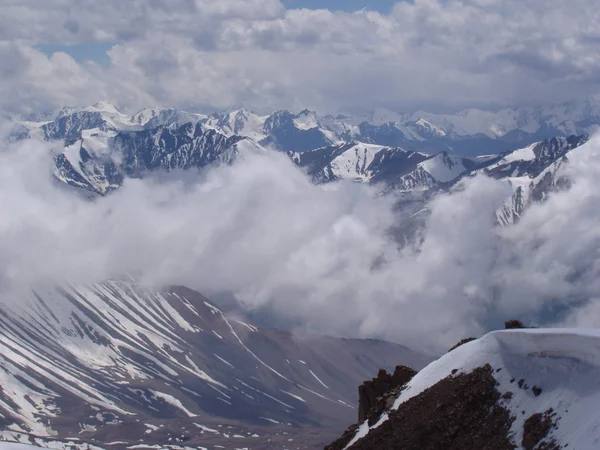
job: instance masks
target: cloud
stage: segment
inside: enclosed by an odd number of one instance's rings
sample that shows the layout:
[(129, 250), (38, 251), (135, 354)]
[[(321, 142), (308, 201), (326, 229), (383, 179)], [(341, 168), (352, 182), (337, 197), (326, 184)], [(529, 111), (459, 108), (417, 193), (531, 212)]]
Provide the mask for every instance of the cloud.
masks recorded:
[[(7, 86), (13, 94), (0, 100), (0, 108), (16, 111), (31, 108), (31, 90), (45, 98), (35, 104), (55, 108), (71, 102), (84, 103), (91, 97), (108, 99), (132, 109), (155, 105), (192, 108), (222, 108), (241, 103), (265, 110), (280, 108), (315, 108), (325, 112), (361, 108), (388, 107), (403, 110), (424, 108), (453, 109), (469, 106), (543, 104), (598, 93), (600, 20), (593, 0), (527, 0), (516, 2), (509, 0), (418, 0), (398, 3), (389, 15), (366, 10), (353, 13), (303, 9), (285, 9), (279, 0), (255, 0), (118, 2), (95, 2), (79, 0), (77, 9), (67, 0), (50, 4), (35, 2), (6, 2), (0, 5), (0, 39), (26, 52), (31, 65), (48, 65), (52, 59), (31, 50), (31, 45), (52, 43), (119, 42), (110, 52), (111, 64), (105, 69), (80, 64), (66, 71), (50, 70), (43, 81), (35, 77), (9, 77)], [(4, 65), (23, 64), (20, 53), (12, 53)], [(53, 91), (53, 96), (43, 96), (43, 91)]]
[(231, 292), (246, 311), (268, 310), (275, 317), (309, 331), (348, 336), (382, 338), (441, 352), (459, 339), (501, 326), (504, 320), (515, 318), (541, 323), (600, 325), (596, 295), (600, 288), (600, 232), (597, 228), (600, 198), (594, 187), (600, 173), (600, 139), (572, 152), (569, 170), (576, 181), (570, 191), (554, 194), (546, 203), (532, 206), (516, 226), (505, 228), (495, 226), (494, 213), (511, 192), (505, 183), (480, 176), (467, 180), (452, 193), (439, 195), (431, 202), (422, 244), (399, 248), (388, 230), (399, 221), (392, 197), (378, 197), (367, 187), (353, 182), (316, 186), (282, 154), (273, 152), (249, 157), (237, 164), (212, 169), (202, 173), (188, 172), (127, 181), (122, 189), (104, 198), (89, 201), (51, 178), (50, 145), (30, 140), (0, 152), (0, 229), (0, 283), (4, 288), (65, 280), (72, 283), (92, 282), (129, 273), (150, 284), (183, 284), (208, 294)]

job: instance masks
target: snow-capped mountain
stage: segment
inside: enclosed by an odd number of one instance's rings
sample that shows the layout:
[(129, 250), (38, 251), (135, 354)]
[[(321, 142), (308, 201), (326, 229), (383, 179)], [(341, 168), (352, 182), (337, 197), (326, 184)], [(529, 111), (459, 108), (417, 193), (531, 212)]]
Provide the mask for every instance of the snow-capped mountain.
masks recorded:
[(147, 129), (154, 128), (165, 125), (180, 126), (189, 123), (195, 123), (207, 120), (207, 115), (191, 113), (170, 108), (155, 108), (153, 109), (144, 109), (133, 115), (130, 120), (134, 124), (139, 125)]
[(260, 116), (247, 109), (243, 109), (230, 111), (223, 114), (215, 114), (204, 121), (207, 126), (219, 131), (228, 136), (238, 136), (249, 137), (258, 142), (268, 137), (264, 132), (266, 116)]
[(64, 108), (59, 112), (54, 120), (44, 123), (37, 129), (32, 129), (31, 133), (35, 136), (40, 136), (47, 140), (62, 140), (68, 143), (72, 142), (82, 137), (82, 133), (87, 130), (97, 130), (105, 132), (115, 132), (129, 130), (141, 130), (141, 125), (135, 123), (131, 117), (120, 112), (114, 105), (109, 102), (99, 102), (93, 105), (83, 108)]
[(374, 182), (383, 181), (388, 172), (392, 177), (398, 174), (412, 170), (421, 162), (428, 158), (428, 155), (408, 151), (398, 148), (389, 148), (377, 145), (354, 142), (347, 144), (327, 147), (302, 153), (290, 152), (289, 156), (297, 165), (306, 169), (314, 182), (321, 183), (333, 181), (346, 180), (365, 182)]
[(38, 134), (47, 139), (65, 139), (69, 141), (79, 138), (82, 131), (96, 128), (118, 132), (152, 128), (160, 126), (180, 126), (186, 123), (201, 123), (229, 137), (236, 136), (248, 137), (262, 145), (285, 151), (302, 152), (356, 141), (389, 147), (398, 147), (413, 151), (434, 154), (444, 151), (456, 155), (470, 157), (483, 154), (505, 153), (547, 138), (593, 133), (600, 125), (600, 100), (593, 97), (585, 100), (534, 108), (504, 109), (495, 112), (471, 109), (452, 114), (434, 114), (422, 111), (402, 114), (381, 110), (358, 116), (338, 115), (320, 115), (314, 111), (304, 110), (298, 113), (282, 110), (267, 114), (258, 114), (246, 108), (236, 109), (209, 115), (166, 108), (144, 109), (131, 116), (122, 113), (112, 104), (105, 102), (82, 108), (65, 108), (57, 112), (28, 115), (21, 120), (22, 126), (33, 135)]
[[(571, 136), (567, 138), (556, 138), (548, 139), (508, 153), (471, 158), (462, 158), (442, 152), (433, 156), (417, 152), (359, 143), (339, 145), (302, 153), (289, 152), (290, 156), (295, 163), (306, 170), (316, 183), (346, 180), (369, 183), (379, 185), (382, 191), (399, 194), (434, 193), (438, 191), (450, 189), (465, 177), (474, 176), (481, 173), (506, 182), (513, 189), (513, 194), (497, 212), (498, 223), (505, 225), (514, 224), (533, 201), (544, 201), (551, 191), (569, 185), (561, 170), (568, 162), (568, 156), (572, 151), (585, 152), (584, 148), (580, 149), (588, 140), (588, 136)], [(413, 196), (413, 200), (418, 201), (425, 207), (427, 198)]]
[(493, 332), (481, 338), (461, 345), (416, 374), (412, 379), (390, 395), (381, 407), (379, 415), (352, 428), (342, 438), (326, 448), (330, 450), (375, 450), (393, 448), (412, 450), (428, 448), (461, 449), (469, 448), (510, 449), (594, 449), (600, 439), (600, 413), (597, 406), (600, 396), (600, 390), (596, 374), (598, 370), (600, 334), (595, 330), (553, 329), (520, 329)]
[[(567, 153), (580, 146), (587, 137), (557, 137), (529, 143), (530, 137), (551, 132), (591, 129), (599, 114), (595, 103), (590, 100), (583, 104), (567, 104), (546, 109), (526, 110), (504, 110), (494, 114), (471, 110), (450, 117), (424, 114), (400, 115), (379, 111), (367, 117), (368, 121), (346, 116), (320, 116), (309, 109), (296, 114), (282, 110), (267, 116), (258, 115), (245, 108), (209, 116), (168, 109), (143, 110), (132, 116), (123, 115), (113, 104), (103, 102), (84, 108), (65, 108), (54, 115), (54, 119), (36, 124), (24, 121), (17, 124), (11, 139), (40, 138), (58, 142), (55, 174), (60, 181), (102, 195), (118, 188), (126, 177), (142, 177), (151, 171), (198, 168), (215, 164), (229, 164), (248, 152), (261, 152), (267, 149), (297, 149), (288, 153), (291, 159), (311, 176), (315, 183), (350, 180), (378, 185), (383, 192), (415, 194), (425, 203), (429, 193), (451, 188), (462, 178), (482, 172), (511, 184), (514, 194), (498, 212), (498, 221), (503, 224), (514, 223), (532, 201), (543, 200), (548, 192), (561, 184), (557, 173)], [(466, 158), (441, 149), (451, 148), (463, 152), (468, 145), (476, 145), (481, 150), (483, 143), (489, 151), (510, 145), (512, 150)], [(569, 128), (564, 120), (570, 113), (576, 126)], [(510, 139), (505, 138), (517, 128), (502, 135), (509, 127), (518, 127)], [(489, 131), (490, 124), (502, 124), (500, 128)], [(522, 138), (528, 133), (526, 144), (518, 145)], [(385, 146), (373, 143), (385, 141)]]
[(553, 190), (568, 185), (568, 180), (561, 173), (561, 168), (568, 163), (568, 154), (577, 148), (577, 152), (585, 152), (585, 148), (581, 148), (588, 140), (588, 136), (571, 136), (567, 138), (555, 138), (542, 141), (499, 157), (479, 170), (487, 175), (497, 179), (505, 180), (513, 189), (513, 195), (497, 213), (498, 221), (506, 225), (516, 222), (530, 203), (534, 201), (544, 201), (549, 193)]
[(430, 156), (426, 159), (418, 164), (415, 169), (408, 173), (391, 180), (388, 190), (399, 192), (405, 192), (420, 191), (441, 188), (445, 187), (457, 182), (461, 177), (469, 172), (474, 166), (473, 161), (465, 158), (457, 157), (443, 152), (434, 156)]
[(265, 151), (262, 147), (249, 139), (234, 135), (229, 137), (198, 122), (176, 126), (172, 125), (119, 133), (109, 130), (102, 130), (98, 128), (83, 131), (80, 138), (65, 147), (55, 158), (55, 174), (58, 179), (70, 185), (82, 188), (102, 195), (119, 187), (125, 177), (139, 178), (152, 171), (197, 168), (212, 164), (228, 164), (247, 153)]
[(422, 153), (409, 151), (399, 148), (392, 148), (355, 142), (302, 153), (290, 152), (289, 155), (296, 164), (305, 168), (314, 181), (318, 183), (343, 180), (349, 180), (377, 184), (381, 183), (385, 185), (387, 190), (393, 190), (398, 192), (419, 191), (431, 189), (448, 185), (456, 181), (474, 167), (475, 163), (469, 159), (453, 156), (443, 152), (433, 156)]
[(260, 329), (238, 316), (228, 314), (196, 292), (182, 287), (154, 290), (126, 281), (112, 281), (93, 285), (63, 285), (2, 293), (0, 321), (0, 404), (1, 440), (42, 445), (71, 441), (74, 448), (130, 448), (147, 444), (155, 448), (194, 448), (220, 445), (256, 448), (301, 437), (303, 445), (319, 445), (331, 439), (341, 427), (355, 415), (355, 386), (375, 366), (389, 367), (397, 360), (420, 367), (428, 362), (428, 357), (400, 346), (377, 341), (339, 339), (317, 336), (294, 339), (289, 332)]

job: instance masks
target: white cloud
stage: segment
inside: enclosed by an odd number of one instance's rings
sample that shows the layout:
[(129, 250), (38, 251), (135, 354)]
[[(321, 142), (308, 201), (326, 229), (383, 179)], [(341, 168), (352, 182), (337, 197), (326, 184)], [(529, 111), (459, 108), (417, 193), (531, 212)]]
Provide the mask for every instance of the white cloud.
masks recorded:
[(181, 283), (206, 293), (232, 291), (247, 309), (269, 308), (278, 316), (300, 324), (305, 330), (364, 337), (376, 337), (440, 350), (469, 335), (477, 335), (511, 317), (543, 322), (598, 323), (596, 300), (600, 287), (600, 232), (597, 228), (600, 196), (593, 187), (600, 174), (600, 140), (596, 139), (569, 157), (576, 182), (570, 191), (553, 195), (547, 203), (532, 207), (517, 226), (505, 228), (494, 227), (494, 211), (508, 195), (507, 185), (481, 176), (467, 181), (457, 192), (434, 199), (421, 247), (398, 249), (387, 231), (398, 219), (392, 211), (393, 198), (375, 198), (369, 189), (356, 183), (315, 186), (283, 155), (275, 153), (246, 158), (242, 163), (209, 171), (202, 176), (186, 173), (161, 179), (129, 180), (120, 191), (89, 203), (51, 179), (48, 148), (34, 141), (21, 142), (18, 148), (0, 152), (0, 232), (0, 282), (3, 287), (64, 279), (74, 282), (89, 282), (128, 272), (154, 283)]
[[(120, 41), (110, 53), (112, 65), (105, 70), (83, 66), (66, 71), (52, 70), (42, 81), (33, 76), (7, 78), (8, 88), (13, 94), (1, 100), (0, 108), (19, 110), (31, 108), (33, 93), (53, 91), (46, 101), (35, 103), (56, 107), (66, 103), (85, 103), (94, 93), (134, 109), (156, 103), (171, 106), (193, 107), (200, 105), (223, 107), (244, 103), (264, 109), (309, 107), (332, 112), (349, 108), (393, 107), (403, 109), (436, 106), (450, 108), (494, 104), (545, 103), (599, 92), (600, 51), (599, 14), (593, 0), (527, 0), (516, 2), (509, 0), (420, 0), (398, 3), (390, 15), (364, 11), (350, 13), (321, 10), (286, 10), (278, 0), (257, 0), (117, 2), (94, 2), (82, 0), (75, 9), (72, 1), (46, 3), (32, 2), (4, 2), (0, 7), (0, 38), (24, 49), (26, 45), (99, 41)], [(44, 66), (44, 56), (29, 50), (29, 59)], [(15, 63), (23, 64), (14, 53)]]

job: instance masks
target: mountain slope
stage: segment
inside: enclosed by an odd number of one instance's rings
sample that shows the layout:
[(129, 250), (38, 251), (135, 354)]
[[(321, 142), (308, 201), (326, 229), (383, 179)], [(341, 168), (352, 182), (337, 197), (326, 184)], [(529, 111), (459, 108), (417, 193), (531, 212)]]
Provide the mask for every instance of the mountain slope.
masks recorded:
[(121, 280), (91, 285), (65, 285), (3, 294), (0, 310), (0, 388), (1, 438), (12, 441), (40, 443), (74, 438), (104, 448), (108, 442), (123, 442), (112, 449), (143, 443), (155, 445), (223, 445), (235, 436), (247, 445), (258, 446), (286, 432), (291, 439), (296, 433), (307, 433), (307, 443), (325, 443), (355, 412), (355, 386), (372, 365), (389, 365), (397, 359), (422, 367), (428, 358), (403, 347), (376, 341), (347, 340), (313, 336), (296, 339), (288, 332), (260, 329), (238, 318), (230, 317), (199, 294), (183, 287), (174, 287), (158, 291)]
[[(595, 448), (600, 440), (600, 412), (596, 406), (600, 398), (600, 388), (596, 375), (600, 361), (600, 334), (594, 330), (544, 329), (494, 331), (480, 339), (464, 344), (423, 369), (403, 389), (388, 411), (373, 425), (361, 424), (354, 437), (345, 447), (350, 449), (421, 448), (475, 449), (480, 447), (504, 449), (523, 448), (529, 450), (534, 448), (559, 449), (563, 448), (586, 449)], [(415, 413), (431, 406), (436, 412), (425, 425), (411, 428), (398, 421), (409, 409)], [(465, 408), (470, 408), (462, 423), (454, 424), (436, 422), (436, 417), (444, 414), (448, 407), (457, 414), (466, 414)], [(476, 415), (486, 411), (487, 417), (479, 428), (470, 430), (468, 421), (478, 420)], [(477, 436), (490, 431), (482, 443)], [(410, 443), (420, 439), (420, 447), (413, 447)], [(495, 419), (499, 422), (496, 428), (489, 428)], [(471, 394), (454, 397), (459, 392)]]
[(513, 195), (497, 213), (498, 221), (502, 224), (507, 225), (517, 222), (529, 204), (535, 201), (544, 201), (553, 190), (568, 186), (569, 180), (562, 175), (562, 169), (568, 162), (568, 155), (573, 155), (573, 151), (581, 152), (586, 150), (582, 147), (589, 140), (588, 136), (571, 136), (567, 138), (555, 138), (542, 141), (502, 156), (483, 167), (479, 171), (491, 177), (506, 181), (513, 188)]
[(199, 168), (209, 165), (222, 164), (229, 164), (244, 154), (264, 151), (265, 150), (253, 141), (237, 136), (228, 137), (212, 129), (207, 129), (200, 123), (188, 123), (179, 127), (165, 126), (130, 132), (103, 132), (98, 129), (82, 132), (82, 137), (64, 149), (55, 159), (55, 174), (58, 179), (68, 184), (100, 194), (104, 194), (119, 187), (126, 177), (140, 178), (151, 171)]
[(344, 180), (367, 182), (374, 184), (383, 183), (388, 191), (392, 190), (400, 192), (428, 190), (445, 186), (457, 181), (461, 176), (469, 172), (476, 164), (471, 160), (450, 155), (444, 152), (432, 156), (399, 148), (391, 148), (357, 142), (339, 145), (301, 153), (290, 152), (289, 156), (299, 166), (304, 168), (316, 183)]

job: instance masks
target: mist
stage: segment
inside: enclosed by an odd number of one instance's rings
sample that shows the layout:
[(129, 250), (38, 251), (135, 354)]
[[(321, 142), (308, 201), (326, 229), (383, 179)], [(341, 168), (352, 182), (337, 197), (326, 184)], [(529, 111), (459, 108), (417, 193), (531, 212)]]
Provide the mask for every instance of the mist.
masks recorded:
[(269, 310), (276, 318), (296, 324), (299, 330), (352, 337), (379, 338), (441, 352), (460, 339), (502, 326), (504, 320), (517, 318), (531, 323), (576, 326), (600, 326), (600, 195), (594, 187), (600, 174), (600, 139), (596, 138), (575, 152), (567, 169), (575, 184), (567, 191), (553, 194), (547, 202), (531, 206), (517, 226), (497, 227), (494, 213), (512, 192), (506, 183), (479, 176), (465, 180), (450, 193), (438, 195), (430, 204), (422, 243), (400, 247), (389, 232), (403, 212), (394, 212), (394, 196), (378, 196), (375, 189), (356, 183), (339, 183), (317, 186), (282, 153), (270, 152), (247, 157), (235, 165), (126, 181), (120, 190), (91, 201), (52, 177), (52, 145), (31, 140), (8, 145), (0, 152), (0, 271), (1, 290), (47, 283), (89, 283), (131, 275), (148, 285), (182, 284), (206, 294), (230, 292), (244, 311)]

